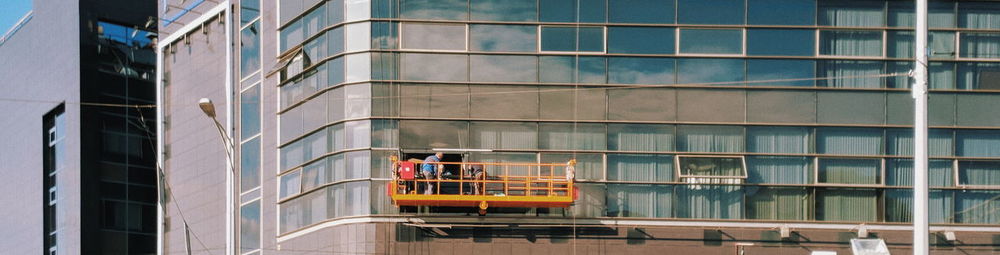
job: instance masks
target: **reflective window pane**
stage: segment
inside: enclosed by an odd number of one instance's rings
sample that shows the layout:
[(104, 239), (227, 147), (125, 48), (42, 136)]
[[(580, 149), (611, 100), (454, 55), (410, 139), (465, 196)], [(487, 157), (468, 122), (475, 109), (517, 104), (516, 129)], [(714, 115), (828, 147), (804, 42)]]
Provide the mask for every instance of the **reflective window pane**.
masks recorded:
[(256, 86), (241, 93), (240, 102), (240, 136), (245, 139), (257, 134), (260, 133), (260, 86)]
[(241, 30), (240, 44), (240, 65), (241, 77), (246, 77), (259, 70), (261, 66), (260, 59), (260, 44), (258, 22), (256, 22)]
[[(539, 19), (543, 22), (573, 22), (596, 23), (603, 23), (606, 19), (606, 0), (538, 0), (539, 10)], [(576, 13), (579, 12), (579, 17)]]
[(744, 144), (743, 127), (731, 126), (703, 126), (686, 125), (677, 127), (677, 147), (678, 151), (700, 152), (742, 152), (744, 149)]
[(675, 61), (671, 58), (645, 58), (623, 57), (612, 57), (608, 59), (608, 82), (618, 84), (674, 84)]
[(608, 27), (608, 53), (615, 53), (654, 54), (674, 54), (675, 28), (644, 27)]
[(537, 17), (537, 0), (471, 0), (471, 20), (477, 20), (500, 21), (535, 21)]
[(650, 182), (671, 182), (675, 181), (673, 161), (673, 156), (667, 155), (652, 155), (630, 154), (607, 154), (607, 180), (612, 181), (627, 181)]
[(816, 53), (814, 47), (815, 41), (815, 34), (814, 30), (791, 29), (750, 29), (747, 33), (747, 55), (754, 55), (779, 56), (812, 56)]
[(472, 122), (470, 126), (472, 148), (493, 149), (538, 149), (538, 144), (537, 124), (533, 123), (509, 122)]
[(609, 21), (613, 23), (645, 23), (668, 24), (674, 23), (675, 5), (675, 0), (617, 0), (608, 2)]
[(658, 88), (636, 88), (632, 89), (618, 89), (608, 90), (608, 120), (649, 121), (667, 121), (676, 119), (676, 91), (672, 89)]
[(749, 24), (760, 25), (811, 25), (815, 24), (816, 6), (816, 2), (812, 0), (755, 0), (751, 1), (747, 1), (747, 18)]
[(300, 192), (300, 171), (295, 171), (284, 175), (280, 177), (279, 195), (279, 199), (281, 199), (289, 196), (296, 195)]
[(400, 17), (406, 19), (421, 19), (444, 20), (468, 20), (468, 12), (469, 0), (406, 0), (400, 2)]
[(539, 130), (539, 149), (562, 150), (604, 150), (606, 147), (606, 129), (604, 124), (576, 123), (578, 124), (568, 123), (540, 123), (538, 128)]
[(845, 30), (821, 30), (820, 33), (819, 55), (846, 56), (882, 56), (882, 31)]
[(872, 189), (846, 189), (826, 188), (816, 190), (815, 207), (815, 220), (825, 221), (875, 222), (877, 220), (878, 204), (878, 194), (876, 190)]
[(469, 50), (474, 51), (505, 52), (532, 52), (536, 51), (536, 40), (537, 27), (526, 25), (489, 25), (478, 24), (469, 26)]
[(578, 89), (571, 89), (567, 87), (541, 87), (539, 91), (539, 105), (540, 117), (544, 119), (567, 120), (571, 119), (580, 120), (602, 120), (606, 119), (607, 104), (606, 90), (592, 87), (582, 87)]
[(244, 253), (256, 250), (261, 248), (261, 217), (260, 210), (261, 212), (260, 200), (258, 200), (241, 206), (240, 211), (240, 252)]
[(745, 11), (744, 4), (744, 0), (677, 0), (677, 20), (679, 24), (744, 24), (744, 17)]
[[(750, 59), (747, 63), (747, 74), (748, 86), (813, 86), (815, 75), (815, 61), (811, 60), (783, 60), (761, 59)], [(773, 80), (793, 80), (791, 81), (771, 81)]]
[(538, 87), (534, 86), (474, 85), (470, 86), (472, 95), (471, 116), (476, 116), (480, 118), (523, 119), (537, 119), (539, 106)]
[(596, 52), (604, 51), (604, 33), (602, 27), (567, 27), (543, 26), (541, 30), (541, 51), (565, 51)]
[(469, 146), (468, 142), (460, 145), (460, 141), (468, 141), (468, 123), (455, 121), (430, 121), (402, 120), (399, 125), (400, 131), (400, 136), (409, 139), (401, 139), (400, 143), (400, 147), (405, 148), (423, 148), (427, 149), (434, 148), (463, 148), (462, 146)]
[(533, 56), (490, 55), (474, 55), (470, 56), (470, 67), (471, 65), (470, 76), (470, 81), (493, 82), (533, 82), (537, 81), (537, 69), (538, 62), (537, 57)]
[(446, 50), (465, 50), (466, 46), (466, 25), (440, 24), (411, 23), (402, 23), (402, 48), (409, 49)]
[(579, 57), (571, 56), (540, 56), (539, 62), (540, 82), (565, 83), (574, 83), (578, 81), (581, 83), (606, 83), (606, 76), (607, 70), (606, 59), (603, 57), (597, 57), (583, 56)]
[(468, 85), (421, 84), (420, 84), (407, 84), (400, 87), (400, 93), (407, 96), (399, 98), (400, 110), (402, 116), (407, 117), (440, 117), (463, 118), (469, 117), (469, 103), (470, 98)]
[(260, 12), (260, 0), (247, 0), (243, 1), (240, 1), (240, 15), (241, 25), (245, 25), (259, 16)]
[(260, 156), (261, 152), (260, 141), (260, 136), (244, 143), (240, 147), (240, 187), (241, 191), (248, 191), (260, 186), (260, 176), (261, 162)]
[[(429, 54), (407, 53), (401, 55), (401, 79), (408, 80), (433, 81), (464, 81), (468, 80), (468, 56), (464, 55), (442, 54)], [(449, 67), (447, 68), (439, 68), (441, 67)]]
[(742, 54), (743, 37), (742, 30), (736, 29), (681, 29), (680, 34), (680, 53), (701, 54)]
[(874, 76), (882, 74), (884, 66), (883, 62), (873, 61), (832, 60), (827, 60), (823, 61), (817, 61), (817, 77), (826, 77), (830, 79), (817, 80), (817, 86), (852, 88), (878, 88), (882, 86), (882, 79)]
[(737, 86), (741, 85), (745, 78), (744, 59), (709, 59), (687, 58), (678, 59), (678, 83), (682, 84), (701, 83), (722, 83), (720, 85)]

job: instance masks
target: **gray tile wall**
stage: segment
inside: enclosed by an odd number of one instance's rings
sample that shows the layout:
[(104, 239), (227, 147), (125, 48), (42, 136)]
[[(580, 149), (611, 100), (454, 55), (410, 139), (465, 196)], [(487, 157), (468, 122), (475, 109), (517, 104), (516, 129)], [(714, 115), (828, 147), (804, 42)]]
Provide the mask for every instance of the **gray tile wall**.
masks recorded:
[(33, 0), (34, 17), (0, 48), (0, 135), (0, 177), (4, 182), (0, 187), (0, 203), (5, 204), (0, 211), (0, 241), (0, 254), (43, 254), (43, 200), (42, 168), (43, 142), (42, 117), (62, 102), (67, 102), (65, 112), (67, 119), (67, 166), (57, 176), (59, 212), (57, 219), (62, 229), (58, 235), (59, 249), (69, 255), (80, 247), (79, 184), (80, 160), (80, 105), (73, 102), (79, 102), (80, 74), (79, 7), (77, 1), (51, 0)]

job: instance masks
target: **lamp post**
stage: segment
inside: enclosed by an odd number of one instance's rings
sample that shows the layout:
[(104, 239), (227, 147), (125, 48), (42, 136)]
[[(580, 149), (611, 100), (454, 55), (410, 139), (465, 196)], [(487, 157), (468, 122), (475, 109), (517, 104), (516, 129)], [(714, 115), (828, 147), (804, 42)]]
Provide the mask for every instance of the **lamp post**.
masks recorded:
[(210, 99), (206, 98), (200, 98), (198, 104), (203, 113), (213, 121), (219, 133), (224, 144), (227, 160), (226, 164), (228, 169), (226, 176), (226, 254), (229, 255), (235, 254), (235, 247), (234, 234), (235, 236), (234, 220), (236, 217), (236, 212), (234, 206), (234, 201), (235, 187), (234, 183), (235, 177), (235, 163), (233, 155), (235, 148), (231, 138), (221, 123), (217, 119), (214, 105)]

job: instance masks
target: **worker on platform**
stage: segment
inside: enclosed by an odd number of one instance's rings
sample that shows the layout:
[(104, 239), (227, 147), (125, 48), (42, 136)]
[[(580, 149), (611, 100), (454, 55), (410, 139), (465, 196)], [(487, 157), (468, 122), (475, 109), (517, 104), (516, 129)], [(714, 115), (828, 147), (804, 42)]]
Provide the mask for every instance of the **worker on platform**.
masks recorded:
[(434, 184), (430, 180), (436, 179), (440, 179), (443, 168), (443, 164), (440, 164), (442, 156), (444, 156), (442, 152), (438, 152), (433, 155), (429, 156), (424, 159), (422, 166), (422, 173), (424, 177), (429, 182), (426, 182), (424, 195), (429, 195), (434, 194)]
[(483, 195), (484, 193), (481, 186), (481, 180), (485, 180), (485, 168), (483, 164), (477, 163), (469, 166), (468, 170), (473, 180), (476, 180), (472, 183), (473, 189), (473, 195)]

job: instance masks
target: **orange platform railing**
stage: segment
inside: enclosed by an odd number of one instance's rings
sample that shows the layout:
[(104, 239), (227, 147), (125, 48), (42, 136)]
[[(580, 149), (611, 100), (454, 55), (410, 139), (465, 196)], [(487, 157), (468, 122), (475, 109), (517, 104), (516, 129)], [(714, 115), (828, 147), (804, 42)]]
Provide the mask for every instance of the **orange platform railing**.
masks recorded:
[[(396, 206), (424, 206), (479, 207), (482, 215), (488, 207), (569, 207), (576, 198), (573, 179), (575, 172), (575, 161), (564, 163), (508, 163), (486, 162), (432, 162), (436, 169), (443, 169), (447, 166), (458, 166), (458, 173), (443, 173), (441, 177), (399, 174), (399, 169), (404, 166), (414, 168), (409, 170), (419, 172), (423, 163), (417, 160), (399, 161), (393, 158), (392, 170), (394, 179), (390, 184), (387, 191)], [(473, 175), (470, 168), (477, 165), (483, 170), (483, 175)], [(411, 166), (404, 162), (410, 162)]]

